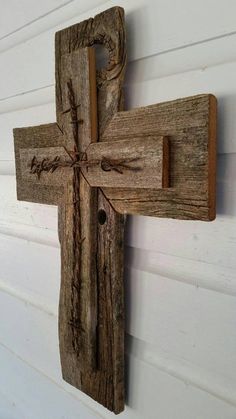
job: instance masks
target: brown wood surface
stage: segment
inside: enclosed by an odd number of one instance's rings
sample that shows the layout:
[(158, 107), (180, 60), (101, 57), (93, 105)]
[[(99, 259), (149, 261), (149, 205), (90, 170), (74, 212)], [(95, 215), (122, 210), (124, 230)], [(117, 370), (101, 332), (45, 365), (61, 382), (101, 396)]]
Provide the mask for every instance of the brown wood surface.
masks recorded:
[(216, 98), (212, 95), (200, 95), (153, 105), (124, 112), (120, 112), (115, 115), (103, 134), (102, 141), (118, 141), (124, 136), (129, 139), (140, 137), (144, 140), (151, 135), (159, 135), (168, 136), (170, 148), (170, 184), (168, 189), (157, 190), (132, 188), (127, 189), (121, 188), (103, 188), (103, 192), (117, 211), (121, 213), (136, 214), (182, 219), (192, 219), (208, 221), (215, 219), (216, 157)]
[(87, 150), (87, 156), (89, 161), (93, 162), (97, 161), (101, 163), (83, 169), (83, 174), (91, 186), (118, 188), (142, 188), (155, 189), (168, 187), (169, 169), (169, 158), (168, 139), (164, 137), (151, 136), (147, 138), (135, 138), (113, 142), (91, 144)]
[(74, 170), (70, 166), (66, 167), (61, 167), (57, 168), (55, 172), (51, 172), (41, 171), (40, 176), (32, 175), (32, 168), (31, 168), (33, 159), (36, 157), (38, 162), (48, 161), (52, 161), (58, 156), (61, 162), (71, 161), (64, 147), (36, 147), (34, 148), (20, 148), (19, 151), (20, 164), (21, 178), (30, 183), (33, 180), (35, 186), (51, 185), (54, 189), (55, 186), (61, 187), (62, 190), (66, 185), (67, 181), (67, 177), (70, 176), (71, 170)]
[[(65, 199), (59, 207), (60, 217), (61, 265), (61, 286), (59, 310), (59, 337), (62, 371), (77, 362), (81, 370), (96, 369), (97, 349), (96, 345), (97, 313), (97, 274), (96, 269), (97, 227), (97, 191), (90, 187), (79, 170), (73, 168), (72, 173), (68, 173), (68, 179), (65, 191)], [(97, 141), (96, 78), (95, 53), (94, 49), (85, 48), (60, 57), (60, 78), (57, 82), (56, 90), (61, 92), (56, 96), (63, 101), (56, 104), (61, 109), (58, 123), (61, 129), (67, 151), (71, 153), (75, 152), (79, 153), (84, 152), (90, 143)], [(64, 176), (69, 171), (65, 169)]]
[[(54, 185), (62, 186), (65, 182), (70, 172), (76, 168), (81, 169), (83, 176), (91, 187), (124, 187), (156, 189), (161, 188), (168, 187), (169, 171), (169, 150), (167, 137), (158, 137), (152, 136), (143, 140), (142, 138), (125, 140), (106, 143), (102, 142), (98, 143), (92, 143), (86, 148), (85, 159), (76, 161), (72, 167), (72, 161), (65, 148), (61, 147), (29, 148), (20, 149), (20, 160), (21, 176), (27, 181), (32, 181), (32, 162), (37, 155), (36, 161), (40, 167), (44, 163), (44, 168), (39, 169), (39, 174), (35, 173), (35, 177), (34, 181), (35, 185)], [(58, 162), (53, 166), (56, 158)]]
[[(21, 165), (20, 158), (25, 159), (32, 151), (24, 151), (20, 150), (47, 147), (66, 147), (68, 151), (84, 152), (89, 143), (96, 140), (96, 118), (98, 113), (99, 120), (99, 137), (112, 117), (123, 105), (122, 85), (126, 61), (126, 51), (123, 9), (116, 7), (102, 13), (94, 18), (56, 33), (56, 101), (57, 123), (44, 126), (18, 129), (14, 130), (16, 159), (18, 199), (51, 204), (59, 204), (59, 235), (61, 243), (62, 263), (62, 277), (60, 298), (59, 321), (60, 348), (63, 377), (70, 383), (85, 392), (112, 411), (118, 413), (124, 409), (124, 313), (123, 290), (123, 248), (124, 218), (113, 209), (101, 191), (90, 187), (80, 171), (57, 170), (53, 181), (45, 182), (47, 175), (43, 172), (39, 178), (32, 174), (31, 180), (25, 179), (27, 166), (30, 162)], [(85, 47), (101, 43), (108, 50), (109, 62), (106, 68), (98, 72), (96, 79), (98, 112), (94, 108), (95, 100), (88, 102), (91, 92), (86, 91), (87, 80), (94, 93), (94, 83), (88, 76), (87, 67), (81, 56)], [(103, 225), (103, 212), (106, 211), (106, 220)]]
[[(211, 95), (202, 95), (150, 106), (126, 112), (120, 112), (123, 106), (122, 87), (126, 61), (126, 52), (123, 8), (114, 7), (90, 19), (56, 33), (56, 101), (57, 123), (14, 130), (18, 199), (49, 204), (57, 204), (59, 208), (59, 234), (61, 245), (61, 285), (59, 315), (59, 337), (63, 378), (117, 414), (124, 409), (124, 322), (123, 277), (124, 214), (139, 214), (173, 218), (211, 220), (215, 218), (216, 117), (216, 98)], [(51, 161), (57, 156), (65, 162), (69, 159), (76, 162), (107, 159), (108, 171), (101, 167), (101, 163), (80, 169), (76, 167), (59, 167), (53, 172), (31, 173), (35, 155), (40, 162)], [(107, 66), (95, 74), (95, 62), (94, 49), (89, 47), (95, 44), (101, 44), (108, 50), (109, 60)], [(142, 171), (131, 171), (142, 162)], [(120, 171), (122, 163), (129, 166)]]
[[(63, 198), (64, 194), (64, 188), (63, 183), (59, 184), (53, 183), (54, 184), (45, 185), (38, 181), (36, 176), (31, 176), (29, 168), (30, 163), (35, 153), (29, 150), (40, 148), (55, 148), (63, 146), (62, 134), (57, 124), (56, 123), (24, 128), (14, 128), (14, 137), (15, 159), (17, 187), (17, 200), (47, 204), (58, 205)], [(22, 157), (24, 161), (21, 161), (22, 152), (26, 154)], [(29, 160), (27, 159), (27, 155), (29, 156)]]
[[(91, 319), (91, 325), (96, 331), (96, 365), (93, 369), (78, 357), (75, 351), (70, 350), (71, 338), (67, 323), (67, 313), (71, 303), (71, 297), (77, 295), (75, 288), (72, 292), (70, 275), (62, 271), (59, 330), (60, 336), (60, 347), (63, 378), (71, 384), (79, 388), (109, 409), (117, 413), (121, 412), (124, 408), (124, 313), (123, 290), (123, 242), (124, 222), (123, 215), (118, 215), (99, 189), (92, 203), (95, 217), (90, 220), (96, 230), (97, 237), (91, 243), (90, 254), (96, 257), (96, 263), (91, 273), (91, 281), (94, 285), (95, 298), (94, 305), (97, 316), (96, 320)], [(108, 49), (109, 61), (107, 68), (97, 73), (98, 134), (100, 138), (107, 124), (115, 113), (121, 109), (123, 101), (122, 88), (124, 71), (126, 60), (124, 20), (123, 9), (116, 7), (102, 13), (94, 18), (58, 32), (56, 36), (56, 85), (57, 121), (64, 131), (62, 114), (65, 110), (65, 98), (63, 94), (64, 76), (68, 73), (64, 72), (64, 63), (70, 54), (82, 47), (90, 46), (94, 43), (101, 43)], [(59, 218), (64, 228), (60, 233), (62, 244), (62, 255), (73, 251), (67, 249), (70, 245), (69, 226), (72, 220), (72, 214), (68, 214), (69, 209), (65, 206), (60, 210)], [(83, 252), (86, 234), (83, 230), (85, 223), (81, 223), (81, 250), (80, 261), (86, 259), (88, 250)], [(79, 124), (79, 142), (82, 152), (86, 144), (87, 137), (81, 134), (85, 124)], [(82, 197), (86, 189), (91, 190), (85, 180), (80, 187)], [(84, 290), (84, 301), (80, 300), (85, 307), (93, 300), (87, 297)], [(76, 323), (81, 309), (79, 305), (74, 319)], [(83, 206), (85, 212), (88, 205), (85, 200)], [(103, 219), (104, 210), (106, 219), (103, 225)], [(79, 115), (82, 120), (86, 117)]]
[(71, 354), (79, 359), (82, 366), (85, 365), (89, 368), (95, 368), (97, 361), (96, 336), (97, 330), (97, 295), (96, 291), (97, 281), (96, 273), (97, 211), (97, 195), (96, 190), (91, 188), (85, 180), (81, 172), (77, 170), (58, 169), (56, 173), (47, 175), (43, 172), (39, 179), (36, 175), (30, 174), (30, 163), (34, 155), (39, 159), (54, 157), (63, 153), (64, 158), (69, 158), (68, 153), (84, 151), (89, 144), (97, 139), (96, 78), (95, 51), (91, 48), (84, 48), (62, 57), (61, 66), (63, 74), (61, 85), (64, 109), (62, 109), (59, 123), (36, 127), (18, 129), (14, 130), (15, 142), (18, 195), (18, 199), (26, 199), (32, 201), (53, 204), (59, 204), (60, 220), (59, 226), (61, 242), (61, 262), (62, 280), (59, 314), (59, 334), (60, 346), (69, 360)]

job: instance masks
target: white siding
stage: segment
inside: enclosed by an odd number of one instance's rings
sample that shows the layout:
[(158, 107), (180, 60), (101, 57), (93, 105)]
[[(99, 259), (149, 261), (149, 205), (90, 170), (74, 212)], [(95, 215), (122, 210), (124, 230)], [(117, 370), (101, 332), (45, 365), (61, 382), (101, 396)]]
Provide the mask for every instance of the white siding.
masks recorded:
[[(126, 410), (119, 417), (129, 419), (236, 419), (236, 164), (236, 25), (235, 21), (236, 5), (234, 0), (206, 0), (174, 2), (170, 0), (122, 0), (118, 3), (126, 9), (129, 60), (125, 88), (127, 109), (134, 107), (204, 92), (214, 93), (219, 99), (217, 197), (217, 220), (211, 223), (178, 221), (143, 217), (128, 217), (126, 228), (126, 380), (127, 393)], [(57, 231), (57, 208), (16, 201), (12, 128), (55, 121), (54, 88), (54, 34), (56, 30), (82, 20), (117, 3), (113, 1), (86, 0), (0, 1), (1, 12), (0, 23), (0, 137), (0, 318), (0, 419), (80, 419), (112, 418), (113, 415), (61, 379), (57, 330), (57, 313), (60, 279), (60, 258)]]

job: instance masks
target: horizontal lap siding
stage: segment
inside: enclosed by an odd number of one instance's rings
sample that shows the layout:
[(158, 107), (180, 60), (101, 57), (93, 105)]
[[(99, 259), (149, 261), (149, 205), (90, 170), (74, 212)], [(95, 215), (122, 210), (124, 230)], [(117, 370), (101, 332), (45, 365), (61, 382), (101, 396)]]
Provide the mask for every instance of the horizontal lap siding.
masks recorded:
[(21, 0), (21, 4), (19, 8), (18, 0), (9, 0), (7, 4), (2, 0), (0, 2), (1, 9), (0, 22), (0, 41), (16, 31), (18, 31), (23, 27), (29, 25), (33, 21), (51, 13), (56, 9), (60, 8), (66, 4), (70, 3), (71, 0), (50, 0), (38, 2), (34, 2), (34, 7), (32, 7), (32, 0)]
[[(180, 73), (165, 77), (156, 78), (148, 80), (142, 80), (139, 74), (135, 75), (134, 69), (128, 69), (128, 76), (125, 88), (125, 92), (126, 96), (125, 100), (127, 109), (154, 103), (176, 99), (176, 98), (194, 95), (200, 93), (212, 93), (216, 95), (218, 99), (218, 153), (236, 153), (236, 147), (235, 135), (236, 131), (236, 121), (235, 117), (236, 107), (236, 103), (235, 99), (236, 91), (234, 76), (236, 71), (236, 62), (232, 62), (208, 68), (204, 70), (199, 69), (190, 71), (185, 73)], [(3, 152), (8, 159), (12, 156), (13, 144), (11, 134), (12, 125), (14, 120), (17, 126), (23, 126), (28, 123), (32, 125), (35, 123), (41, 123), (55, 120), (54, 105), (54, 86), (50, 88), (45, 88), (38, 91), (32, 92), (27, 95), (23, 95), (0, 101), (0, 122), (3, 128), (2, 139)], [(145, 70), (144, 74), (148, 74), (149, 64), (143, 67)], [(24, 109), (19, 108), (22, 106), (20, 99), (22, 100)], [(0, 159), (4, 159), (1, 154)]]
[[(227, 9), (230, 13), (226, 14), (223, 2), (215, 3), (213, 12), (213, 0), (203, 1), (196, 3), (185, 0), (181, 2), (181, 8), (170, 0), (166, 1), (160, 0), (140, 0), (138, 7), (136, 0), (121, 1), (119, 5), (124, 7), (126, 11), (128, 52), (128, 58), (129, 62), (140, 60), (140, 65), (142, 59), (152, 58), (158, 65), (148, 66), (149, 70), (142, 70), (142, 77), (154, 79), (153, 72), (163, 76), (168, 75), (171, 70), (175, 73), (192, 69), (201, 68), (234, 60), (234, 55), (236, 39), (234, 16), (230, 12), (234, 4), (233, 0), (229, 0)], [(3, 98), (44, 87), (54, 83), (54, 37), (55, 31), (89, 17), (108, 7), (113, 7), (115, 2), (106, 2), (106, 7), (102, 6), (89, 10), (84, 14), (75, 13), (73, 19), (59, 23), (52, 23), (50, 28), (42, 33), (39, 29), (37, 36), (31, 37), (29, 33), (28, 40), (5, 51), (0, 56), (1, 76), (0, 87), (0, 98)], [(14, 72), (9, 70), (14, 69), (17, 62), (17, 79)], [(186, 13), (188, 20), (181, 21)], [(221, 19), (222, 9), (224, 13), (224, 20)], [(196, 8), (200, 19), (199, 21), (196, 16)], [(93, 6), (97, 3), (93, 0)], [(170, 25), (170, 17), (172, 21)]]
[[(185, 0), (180, 5), (169, 0), (124, 1), (119, 4), (126, 8), (127, 20), (129, 61), (125, 85), (126, 107), (131, 108), (200, 93), (215, 93), (219, 101), (217, 184), (217, 220), (212, 223), (190, 222), (158, 219), (147, 217), (128, 217), (126, 227), (126, 264), (125, 277), (126, 311), (127, 409), (120, 417), (132, 419), (234, 419), (236, 415), (235, 324), (236, 312), (236, 190), (235, 186), (236, 164), (236, 132), (235, 49), (236, 45), (235, 2), (230, 0), (227, 4), (211, 0), (194, 2)], [(57, 328), (57, 313), (60, 279), (60, 253), (57, 232), (57, 208), (16, 201), (12, 128), (55, 121), (54, 88), (54, 31), (84, 19), (116, 3), (95, 0), (87, 2), (69, 2), (67, 6), (61, 7), (64, 2), (57, 2), (58, 8), (52, 13), (47, 12), (56, 3), (52, 0), (37, 10), (30, 9), (30, 13), (17, 23), (22, 29), (13, 22), (6, 25), (5, 34), (18, 30), (0, 41), (0, 64), (2, 77), (0, 84), (0, 129), (1, 135), (0, 158), (0, 316), (5, 320), (0, 329), (0, 416), (29, 418), (34, 411), (34, 419), (73, 418), (91, 419), (99, 417), (108, 418), (114, 417), (80, 392), (63, 382), (60, 371)], [(29, 23), (38, 16), (37, 23)]]
[(26, 362), (14, 353), (13, 347), (9, 349), (0, 344), (1, 373), (0, 378), (0, 385), (3, 390), (4, 396), (11, 400), (11, 406), (1, 418), (6, 419), (18, 418), (29, 419), (33, 418), (46, 419), (98, 419), (102, 417), (93, 410), (89, 408), (82, 402), (74, 397), (70, 392), (69, 386), (62, 387), (61, 383), (57, 383), (37, 368), (31, 367), (30, 362)]
[[(5, 384), (4, 390), (12, 388), (13, 399), (17, 402), (20, 395), (25, 402), (25, 408), (35, 405), (37, 417), (41, 418), (42, 412), (46, 418), (51, 414), (58, 412), (55, 402), (56, 396), (60, 399), (61, 388), (70, 393), (63, 398), (64, 404), (66, 398), (70, 398), (70, 394), (74, 396), (77, 401), (78, 410), (76, 414), (87, 419), (91, 417), (86, 411), (82, 416), (81, 402), (98, 411), (105, 418), (112, 418), (111, 414), (98, 406), (84, 395), (62, 381), (59, 368), (59, 357), (55, 348), (58, 344), (56, 329), (57, 325), (57, 318), (48, 314), (6, 294), (0, 292), (1, 311), (14, 309), (15, 313), (9, 320), (8, 325), (4, 325), (1, 332), (5, 336), (4, 344), (0, 344), (0, 352), (5, 352), (5, 356), (1, 358), (3, 362), (5, 357), (10, 358), (8, 367), (0, 379), (0, 384)], [(183, 419), (203, 417), (207, 414), (206, 419), (225, 418), (234, 418), (235, 410), (227, 388), (220, 389), (225, 393), (215, 396), (214, 391), (219, 392), (218, 383), (214, 383), (214, 387), (209, 390), (204, 382), (207, 378), (205, 371), (191, 369), (192, 378), (188, 377), (188, 363), (183, 361), (180, 369), (176, 367), (177, 361), (164, 352), (160, 354), (150, 344), (145, 346), (135, 341), (130, 343), (128, 339), (127, 344), (128, 353), (126, 360), (128, 380), (127, 385), (127, 410), (120, 416), (129, 419), (141, 419), (146, 418), (150, 419), (175, 417)], [(50, 393), (46, 400), (46, 408), (41, 406), (47, 386), (57, 395), (53, 398)], [(25, 401), (27, 392), (30, 388), (29, 382), (34, 382), (28, 402)], [(22, 340), (22, 329), (16, 328), (20, 321), (24, 326), (24, 332)], [(42, 400), (39, 405), (35, 399), (36, 395), (33, 390), (37, 387), (37, 400)], [(13, 374), (17, 364), (17, 376)], [(55, 411), (50, 410), (51, 403), (54, 407)], [(59, 404), (60, 408), (65, 410), (65, 406)], [(200, 375), (200, 383), (198, 376), (196, 385), (196, 375)], [(172, 403), (167, 402), (171, 396)], [(11, 333), (6, 333), (7, 327)], [(9, 382), (12, 382), (11, 388)]]

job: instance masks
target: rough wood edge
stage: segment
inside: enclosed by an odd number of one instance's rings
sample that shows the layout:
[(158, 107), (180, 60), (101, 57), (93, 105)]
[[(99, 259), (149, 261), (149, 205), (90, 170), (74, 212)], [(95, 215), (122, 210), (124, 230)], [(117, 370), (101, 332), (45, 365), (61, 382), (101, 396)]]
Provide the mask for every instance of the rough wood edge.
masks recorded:
[[(129, 138), (139, 135), (144, 137), (150, 135), (165, 135), (169, 137), (170, 145), (170, 187), (163, 191), (139, 189), (139, 190), (120, 188), (115, 189), (109, 188), (103, 188), (104, 193), (118, 212), (130, 214), (189, 220), (212, 221), (215, 216), (215, 182), (216, 152), (215, 148), (216, 124), (216, 117), (214, 99), (214, 95), (204, 94), (174, 100), (116, 113), (103, 134), (103, 141), (119, 141), (120, 135)], [(178, 176), (178, 181), (176, 185), (175, 171), (173, 167), (173, 157), (175, 153), (175, 143), (180, 147), (182, 136), (184, 141), (183, 146), (183, 153), (186, 142), (187, 150), (193, 143), (194, 157), (197, 166), (193, 165), (193, 172), (197, 186), (194, 189), (194, 184), (189, 183), (188, 188), (183, 176)], [(160, 116), (164, 113), (169, 116), (170, 121), (161, 123)], [(198, 152), (195, 144), (202, 138), (201, 147), (199, 151), (199, 161), (197, 158)], [(201, 170), (201, 153), (205, 153), (204, 158), (204, 171)], [(171, 117), (171, 109), (176, 109), (176, 117)], [(138, 121), (132, 127), (128, 121), (132, 119)], [(142, 121), (142, 114), (148, 118), (145, 125)], [(191, 179), (191, 164), (186, 179)], [(181, 108), (184, 114), (181, 122)]]
[[(110, 59), (107, 67), (97, 73), (98, 103), (99, 141), (101, 139), (101, 135), (114, 113), (122, 109), (123, 103), (123, 92), (122, 87), (126, 62), (125, 26), (124, 21), (124, 10), (118, 7), (114, 7), (103, 12), (91, 19), (85, 21), (57, 33), (55, 38), (56, 42), (56, 56), (58, 56), (69, 53), (82, 47), (90, 46), (96, 43), (103, 44), (108, 50)], [(116, 338), (114, 342), (116, 348), (112, 353), (112, 361), (108, 363), (111, 367), (112, 374), (111, 376), (109, 370), (98, 370), (96, 374), (91, 376), (84, 373), (80, 378), (75, 367), (69, 376), (63, 376), (68, 382), (85, 392), (110, 410), (117, 414), (124, 410), (124, 327), (122, 322), (117, 323)], [(113, 236), (114, 254), (119, 253), (124, 239), (124, 217), (116, 212), (106, 199), (100, 189), (98, 191), (98, 199), (100, 203), (104, 201), (109, 207), (115, 223), (116, 228), (120, 233), (120, 237)], [(116, 272), (111, 268), (108, 278), (113, 282), (112, 278), (116, 278), (117, 287), (115, 289), (121, 299), (119, 304), (124, 314), (123, 289), (123, 253), (122, 258), (116, 268)], [(60, 69), (57, 61), (56, 66), (56, 80), (58, 80), (58, 76)], [(117, 304), (117, 298), (113, 297), (114, 309), (116, 309)], [(103, 241), (102, 235), (101, 238), (98, 231), (98, 241)], [(110, 346), (109, 338), (106, 345)], [(59, 109), (57, 109), (57, 117), (59, 117), (58, 113)], [(101, 276), (101, 284), (104, 279)], [(104, 309), (102, 315), (105, 316)]]
[(208, 155), (208, 188), (209, 210), (209, 221), (213, 221), (216, 217), (216, 169), (217, 147), (217, 143), (216, 139), (217, 131), (217, 100), (215, 96), (211, 94), (209, 97), (209, 132)]

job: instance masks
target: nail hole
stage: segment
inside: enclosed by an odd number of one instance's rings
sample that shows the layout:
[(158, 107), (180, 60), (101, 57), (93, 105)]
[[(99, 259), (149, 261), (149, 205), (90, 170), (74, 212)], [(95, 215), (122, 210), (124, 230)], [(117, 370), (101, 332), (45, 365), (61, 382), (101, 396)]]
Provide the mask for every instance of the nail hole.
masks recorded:
[(106, 212), (102, 209), (101, 208), (98, 212), (98, 221), (100, 225), (104, 225), (106, 221)]

